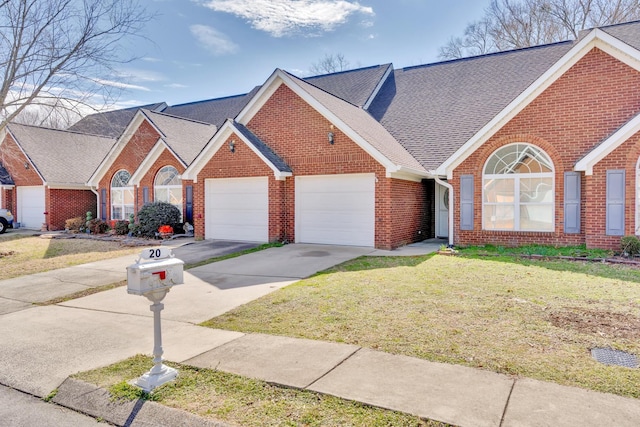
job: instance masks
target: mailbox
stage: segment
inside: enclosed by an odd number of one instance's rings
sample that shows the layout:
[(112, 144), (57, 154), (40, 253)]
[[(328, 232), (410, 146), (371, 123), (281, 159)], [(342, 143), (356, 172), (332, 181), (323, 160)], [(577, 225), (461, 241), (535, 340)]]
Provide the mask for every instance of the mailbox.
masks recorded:
[(158, 290), (167, 290), (172, 286), (184, 283), (183, 276), (183, 261), (173, 257), (170, 250), (163, 249), (151, 249), (148, 253), (156, 253), (157, 257), (149, 257), (143, 252), (137, 262), (127, 267), (127, 290), (129, 294), (144, 295), (150, 292)]

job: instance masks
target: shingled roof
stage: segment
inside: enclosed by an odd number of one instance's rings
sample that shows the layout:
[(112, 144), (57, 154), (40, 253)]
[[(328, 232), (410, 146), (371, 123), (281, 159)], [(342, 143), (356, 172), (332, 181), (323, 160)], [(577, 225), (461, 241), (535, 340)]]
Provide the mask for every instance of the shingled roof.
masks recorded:
[(165, 102), (135, 107), (93, 114), (85, 117), (67, 129), (70, 131), (96, 135), (100, 135), (114, 138), (118, 138), (123, 132), (138, 110), (142, 108), (153, 111), (162, 111), (168, 106)]
[(605, 27), (601, 27), (600, 29), (614, 37), (618, 38), (620, 40), (636, 49), (640, 50), (640, 21), (635, 21), (626, 23), (613, 25)]
[(167, 108), (163, 112), (174, 116), (186, 118), (206, 123), (212, 124), (219, 128), (228, 119), (234, 119), (252, 98), (258, 90), (259, 86), (248, 93), (235, 96), (207, 100), (172, 106)]
[(292, 172), (291, 167), (268, 146), (247, 128), (243, 125), (234, 121), (233, 126), (275, 167), (281, 172)]
[(191, 163), (216, 132), (217, 128), (211, 124), (169, 115), (168, 114), (155, 112), (143, 109), (141, 111), (152, 124), (161, 132), (163, 140), (171, 149), (183, 162), (187, 166)]
[(424, 168), (402, 147), (386, 129), (371, 116), (368, 112), (357, 106), (349, 103), (303, 80), (291, 75), (286, 73), (293, 78), (298, 85), (328, 110), (334, 114), (376, 150), (396, 165), (416, 171), (422, 172), (426, 172)]
[(554, 44), (395, 70), (381, 89), (368, 111), (428, 170), (434, 170), (483, 127), (566, 53), (572, 48), (573, 42), (563, 42)]
[(115, 139), (111, 138), (80, 133), (12, 123), (6, 127), (44, 180), (50, 185), (84, 185), (115, 143)]
[(304, 80), (325, 91), (356, 106), (363, 107), (374, 93), (376, 89), (386, 74), (392, 70), (392, 64), (386, 64), (318, 76), (304, 78)]

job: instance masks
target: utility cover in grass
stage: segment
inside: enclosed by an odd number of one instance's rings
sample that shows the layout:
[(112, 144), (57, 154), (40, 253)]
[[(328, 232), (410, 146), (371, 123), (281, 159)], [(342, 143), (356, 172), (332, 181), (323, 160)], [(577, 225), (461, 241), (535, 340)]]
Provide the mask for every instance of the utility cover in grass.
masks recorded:
[(635, 355), (625, 352), (608, 348), (591, 348), (591, 354), (594, 359), (603, 364), (609, 365), (613, 365), (631, 368), (638, 368), (638, 359)]

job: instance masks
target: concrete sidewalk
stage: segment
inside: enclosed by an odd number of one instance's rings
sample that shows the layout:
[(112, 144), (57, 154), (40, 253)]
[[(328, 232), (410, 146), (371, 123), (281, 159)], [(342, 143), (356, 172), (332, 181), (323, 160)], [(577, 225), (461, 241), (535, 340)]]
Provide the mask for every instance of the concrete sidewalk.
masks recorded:
[[(404, 356), (391, 355), (351, 345), (209, 329), (196, 324), (331, 266), (362, 255), (402, 255), (403, 250), (391, 252), (362, 248), (294, 244), (262, 251), (185, 271), (185, 284), (173, 288), (164, 301), (163, 322), (163, 343), (167, 360), (254, 377), (282, 385), (321, 392), (460, 426), (636, 426), (640, 417), (640, 400), (599, 393), (527, 379), (521, 379), (456, 365), (441, 364)], [(121, 425), (170, 425), (177, 415), (173, 412), (164, 412), (153, 404), (141, 409), (134, 405), (115, 408), (103, 391), (66, 379), (73, 373), (107, 365), (140, 353), (149, 354), (153, 346), (153, 327), (148, 300), (125, 293), (126, 289), (119, 288), (53, 306), (37, 307), (29, 306), (0, 315), (0, 336), (4, 338), (0, 351), (0, 383), (39, 396), (45, 396), (58, 387), (55, 402)], [(424, 254), (438, 249), (440, 242), (428, 242), (403, 249), (405, 254)], [(87, 274), (96, 276), (107, 270), (100, 264), (85, 268)], [(193, 243), (191, 256), (209, 254), (211, 250)], [(134, 260), (128, 257), (109, 267), (122, 270)], [(188, 425), (213, 425), (209, 422), (191, 419)], [(57, 282), (63, 273), (56, 272), (50, 277)]]

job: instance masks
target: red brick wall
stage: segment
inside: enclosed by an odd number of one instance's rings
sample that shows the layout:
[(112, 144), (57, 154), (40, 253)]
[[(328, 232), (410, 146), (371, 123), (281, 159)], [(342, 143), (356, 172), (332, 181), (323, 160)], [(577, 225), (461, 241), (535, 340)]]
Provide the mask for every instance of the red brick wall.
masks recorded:
[(48, 202), (47, 205), (49, 230), (65, 230), (65, 220), (76, 217), (85, 217), (88, 211), (92, 212), (95, 219), (97, 216), (97, 200), (96, 196), (91, 190), (51, 189), (47, 188), (45, 192), (45, 198)]
[[(99, 182), (98, 193), (104, 187), (107, 191), (107, 220), (111, 219), (111, 212), (110, 189), (111, 181), (116, 172), (120, 170), (127, 170), (130, 174), (134, 173), (151, 149), (159, 139), (159, 135), (151, 125), (147, 121), (143, 121), (140, 126), (136, 129), (131, 138), (104, 175)], [(141, 195), (134, 201), (134, 206), (138, 206), (142, 203)]]
[[(205, 206), (205, 187), (204, 180), (210, 178), (232, 178), (265, 176), (269, 178), (269, 241), (282, 240), (283, 234), (279, 219), (282, 214), (282, 182), (275, 180), (273, 171), (236, 135), (231, 135), (198, 175), (198, 182), (194, 184), (194, 232), (196, 237), (203, 238), (205, 234), (204, 210)], [(233, 153), (228, 149), (228, 144), (233, 139), (236, 148)], [(185, 181), (183, 186), (192, 185), (192, 181)]]
[[(247, 127), (272, 148), (291, 168), (295, 176), (335, 174), (375, 173), (377, 179), (376, 188), (376, 215), (375, 246), (381, 248), (391, 248), (420, 239), (418, 232), (424, 217), (424, 208), (422, 193), (422, 184), (406, 182), (387, 178), (385, 169), (367, 153), (337, 128), (332, 128), (331, 123), (285, 85), (281, 85), (256, 115), (252, 118)], [(290, 241), (295, 241), (295, 196), (294, 179), (288, 177), (287, 182), (278, 186), (278, 191), (283, 191), (283, 196), (276, 197), (272, 204), (281, 204), (282, 208), (276, 215), (284, 219), (282, 225), (283, 235)], [(334, 145), (329, 144), (327, 136), (328, 132), (334, 132)], [(417, 195), (420, 201), (416, 202)]]
[[(631, 151), (618, 150), (594, 172), (594, 177), (583, 177), (582, 232), (578, 234), (564, 234), (563, 200), (564, 172), (571, 171), (575, 163), (603, 140), (640, 111), (640, 73), (598, 49), (593, 49), (457, 168), (451, 181), (456, 191), (456, 206), (460, 207), (459, 176), (465, 174), (473, 174), (475, 187), (474, 231), (460, 231), (459, 207), (455, 213), (455, 232), (456, 244), (476, 244), (487, 243), (513, 246), (530, 243), (557, 245), (587, 244), (608, 247), (619, 241), (619, 237), (611, 238), (604, 236), (604, 189), (605, 169), (622, 169), (637, 161), (638, 153), (628, 160), (625, 156)], [(555, 231), (546, 233), (482, 231), (482, 169), (486, 160), (498, 148), (512, 142), (529, 142), (545, 150), (552, 160), (555, 168)], [(627, 171), (627, 182), (632, 176), (635, 183), (635, 172)], [(628, 212), (627, 221), (634, 216)]]

